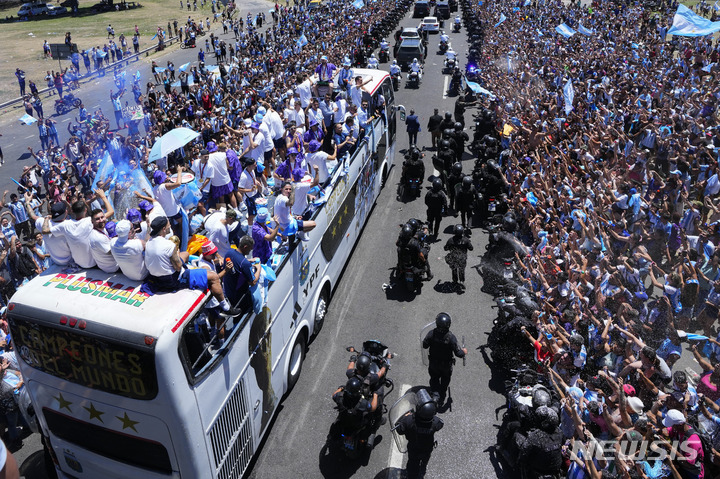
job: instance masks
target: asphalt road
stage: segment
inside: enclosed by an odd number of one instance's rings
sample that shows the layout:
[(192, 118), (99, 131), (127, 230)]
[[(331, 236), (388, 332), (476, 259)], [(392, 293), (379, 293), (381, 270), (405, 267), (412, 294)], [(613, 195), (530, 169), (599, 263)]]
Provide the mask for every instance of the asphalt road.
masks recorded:
[[(323, 454), (322, 446), (336, 413), (330, 396), (344, 381), (349, 354), (345, 346), (359, 347), (365, 339), (379, 339), (396, 354), (389, 376), (395, 383), (395, 391), (385, 399), (389, 407), (407, 387), (427, 384), (429, 377), (420, 357), (420, 330), (442, 310), (453, 317), (452, 330), (459, 339), (464, 335), (469, 352), (466, 367), (458, 360), (450, 388), (454, 400), (452, 410), (441, 415), (446, 427), (435, 435), (438, 443), (430, 461), (427, 477), (480, 478), (498, 477), (487, 449), (495, 443), (495, 410), (505, 404), (503, 396), (492, 390), (490, 371), (476, 347), (485, 343), (494, 315), (492, 298), (481, 291), (482, 279), (475, 268), (486, 245), (486, 234), (476, 227), (471, 240), (475, 248), (468, 260), (466, 292), (460, 295), (448, 287), (451, 277), (442, 249), (452, 227), (460, 218), (446, 217), (442, 223), (440, 240), (432, 246), (430, 256), (434, 279), (423, 286), (422, 293), (412, 298), (396, 290), (383, 291), (382, 285), (389, 282), (390, 266), (396, 263), (395, 243), (401, 223), (412, 217), (425, 219), (424, 194), (430, 183), (424, 182), (422, 197), (407, 203), (396, 200), (396, 189), (401, 171), (402, 156), (398, 154), (387, 184), (380, 197), (333, 296), (323, 330), (310, 346), (299, 382), (284, 402), (248, 476), (254, 479), (287, 477), (314, 478), (373, 478), (400, 477), (405, 458), (395, 447), (388, 422), (377, 433), (381, 438), (372, 453), (367, 465)], [(438, 35), (430, 35), (424, 78), (418, 90), (411, 90), (402, 85), (396, 97), (397, 103), (416, 110), (423, 127), (418, 139), (418, 146), (430, 146), (430, 136), (425, 127), (434, 107), (444, 111), (453, 111), (454, 99), (444, 96), (447, 76), (442, 74), (442, 56), (437, 54)], [(466, 52), (464, 30), (450, 35), (454, 51)], [(404, 150), (408, 145), (404, 125), (398, 125), (398, 148)], [(466, 152), (463, 170), (471, 170), (473, 161)], [(433, 172), (429, 150), (425, 156), (426, 171)], [(401, 25), (417, 26), (418, 20), (407, 17)], [(466, 123), (471, 123), (472, 108), (466, 114)]]

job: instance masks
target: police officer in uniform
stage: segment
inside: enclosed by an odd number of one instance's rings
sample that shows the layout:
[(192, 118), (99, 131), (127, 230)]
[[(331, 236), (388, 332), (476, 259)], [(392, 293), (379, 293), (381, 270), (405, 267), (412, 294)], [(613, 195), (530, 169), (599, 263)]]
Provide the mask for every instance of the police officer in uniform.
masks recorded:
[(369, 398), (362, 395), (362, 383), (357, 377), (351, 377), (344, 386), (340, 386), (333, 394), (332, 399), (336, 404), (339, 411), (338, 420), (332, 425), (329, 433), (331, 439), (336, 440), (343, 429), (359, 430), (367, 424), (368, 416), (375, 413), (378, 408), (378, 393), (373, 393)]
[(427, 465), (435, 445), (434, 434), (444, 426), (443, 421), (436, 416), (437, 406), (425, 390), (421, 389), (417, 394), (418, 399), (415, 411), (410, 411), (400, 418), (396, 424), (397, 432), (407, 437), (408, 459), (406, 469), (408, 479), (420, 479), (425, 477)]
[(461, 163), (465, 147), (465, 143), (469, 140), (469, 135), (462, 129), (464, 128), (462, 124), (457, 121), (454, 126), (454, 130), (451, 136), (455, 143), (455, 151), (454, 149), (456, 161)]
[[(346, 373), (347, 379), (355, 378), (359, 379), (362, 384), (361, 392), (364, 397), (372, 397), (373, 392), (378, 394), (378, 405), (383, 405), (384, 395), (383, 379), (389, 368), (387, 362), (384, 363), (377, 373), (371, 372), (372, 358), (368, 353), (364, 352), (350, 357), (350, 361)], [(382, 415), (382, 407), (377, 409)]]
[(428, 228), (432, 233), (434, 239), (437, 239), (443, 212), (447, 207), (447, 197), (442, 188), (442, 181), (438, 178), (434, 178), (431, 190), (426, 193), (425, 202), (427, 209), (427, 218)]
[(459, 283), (460, 289), (465, 290), (465, 270), (467, 262), (467, 251), (473, 250), (472, 242), (466, 236), (466, 229), (461, 225), (455, 225), (453, 231), (453, 236), (446, 243), (444, 250), (448, 252), (446, 256), (446, 261), (451, 269), (453, 283)]
[(472, 91), (468, 88), (465, 96), (460, 95), (456, 100), (455, 104), (454, 113), (455, 122), (459, 122), (464, 129), (465, 123), (464, 114), (467, 107), (475, 105), (477, 102), (474, 97)]
[(439, 143), (439, 151), (433, 158), (433, 166), (438, 170), (441, 181), (445, 184), (448, 170), (449, 171), (455, 159), (454, 145), (454, 141), (452, 141), (446, 137), (445, 131), (443, 134), (443, 138)]
[(476, 190), (471, 176), (467, 175), (463, 177), (461, 184), (456, 185), (455, 200), (456, 210), (460, 212), (462, 225), (463, 227), (467, 227), (472, 219), (472, 210), (476, 195)]
[(443, 404), (446, 396), (452, 373), (453, 367), (455, 361), (453, 355), (462, 358), (467, 354), (467, 349), (459, 346), (457, 339), (454, 334), (449, 331), (451, 323), (451, 317), (446, 313), (442, 312), (437, 315), (436, 320), (436, 328), (432, 330), (427, 334), (422, 343), (422, 347), (429, 350), (429, 365), (428, 370), (430, 377), (430, 387), (432, 392), (438, 399), (438, 404)]
[(409, 266), (413, 268), (418, 275), (423, 269), (424, 271), (426, 259), (423, 254), (421, 247), (418, 241), (414, 236), (414, 232), (412, 226), (405, 224), (402, 229), (398, 240), (396, 243), (398, 258), (398, 271)]
[(454, 125), (453, 116), (452, 118), (452, 113), (448, 112), (445, 112), (444, 117), (441, 121), (439, 130), (442, 132), (449, 129), (452, 129)]
[(454, 212), (454, 216), (457, 216), (457, 213), (455, 209), (455, 201), (456, 187), (461, 183), (464, 176), (462, 172), (462, 165), (459, 161), (453, 164), (449, 176), (448, 174), (447, 182), (449, 201), (449, 206)]
[(412, 147), (403, 164), (401, 183), (405, 185), (409, 179), (419, 179), (421, 184), (425, 175), (425, 166), (421, 158), (422, 154), (418, 148)]
[(560, 422), (558, 415), (550, 406), (540, 406), (535, 412), (536, 427), (532, 429), (525, 435), (519, 432), (515, 433), (515, 440), (519, 451), (517, 462), (524, 470), (523, 478), (537, 479), (547, 476), (552, 476), (560, 474), (563, 462), (562, 451), (563, 438), (558, 426)]
[(430, 249), (429, 240), (429, 230), (427, 225), (422, 223), (416, 219), (412, 218), (406, 223), (411, 226), (414, 232), (414, 237), (417, 241), (422, 254), (425, 259), (425, 270), (427, 277), (427, 281), (433, 280), (433, 275), (431, 272), (429, 261), (429, 253)]

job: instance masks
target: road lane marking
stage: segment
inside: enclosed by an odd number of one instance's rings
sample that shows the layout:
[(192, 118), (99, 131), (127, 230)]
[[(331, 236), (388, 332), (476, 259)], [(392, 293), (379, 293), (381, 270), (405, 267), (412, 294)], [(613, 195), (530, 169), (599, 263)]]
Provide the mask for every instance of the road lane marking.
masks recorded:
[(448, 94), (449, 81), (450, 77), (446, 75), (444, 78), (443, 96), (442, 97), (443, 99), (447, 99), (448, 98)]
[(25, 139), (29, 139), (34, 137), (34, 135), (30, 135), (26, 137), (25, 138)]
[[(397, 445), (392, 435), (394, 433), (390, 433), (391, 435), (390, 441), (391, 443), (390, 454), (388, 462), (388, 467), (387, 478), (393, 477), (397, 476), (392, 472), (396, 469), (402, 469), (405, 453), (402, 453), (398, 450)], [(409, 390), (411, 386), (407, 384), (403, 384), (400, 390), (399, 397), (401, 397)], [(395, 425), (390, 424), (391, 429)]]
[(71, 118), (67, 118), (63, 120), (62, 121), (62, 122), (66, 122), (71, 121)]

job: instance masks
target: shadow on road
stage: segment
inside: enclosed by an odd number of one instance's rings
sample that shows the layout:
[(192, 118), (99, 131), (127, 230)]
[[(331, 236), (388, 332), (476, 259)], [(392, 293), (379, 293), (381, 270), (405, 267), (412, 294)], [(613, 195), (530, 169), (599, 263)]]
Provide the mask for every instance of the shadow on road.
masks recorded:
[(49, 477), (46, 468), (44, 452), (41, 450), (34, 453), (26, 459), (20, 467), (20, 475), (26, 479), (48, 479)]
[(375, 476), (374, 475), (374, 479), (405, 479), (407, 476), (404, 469), (390, 467), (382, 470)]

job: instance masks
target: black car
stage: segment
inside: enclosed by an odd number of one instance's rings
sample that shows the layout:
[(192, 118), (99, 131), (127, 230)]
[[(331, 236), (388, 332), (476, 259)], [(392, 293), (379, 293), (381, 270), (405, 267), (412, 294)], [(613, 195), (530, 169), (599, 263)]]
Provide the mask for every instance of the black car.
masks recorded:
[(451, 14), (449, 2), (445, 1), (441, 1), (436, 4), (435, 11), (435, 15), (440, 21), (444, 20), (449, 19)]
[(415, 3), (413, 14), (413, 17), (418, 17), (423, 18), (430, 15), (431, 11), (429, 2), (424, 0), (420, 0)]
[(457, 12), (458, 10), (458, 5), (457, 0), (450, 0), (448, 1), (450, 8), (451, 12)]
[(423, 65), (427, 52), (426, 49), (421, 39), (408, 38), (408, 39), (403, 40), (398, 49), (396, 56), (397, 63), (401, 66), (402, 70), (406, 71), (415, 58)]

